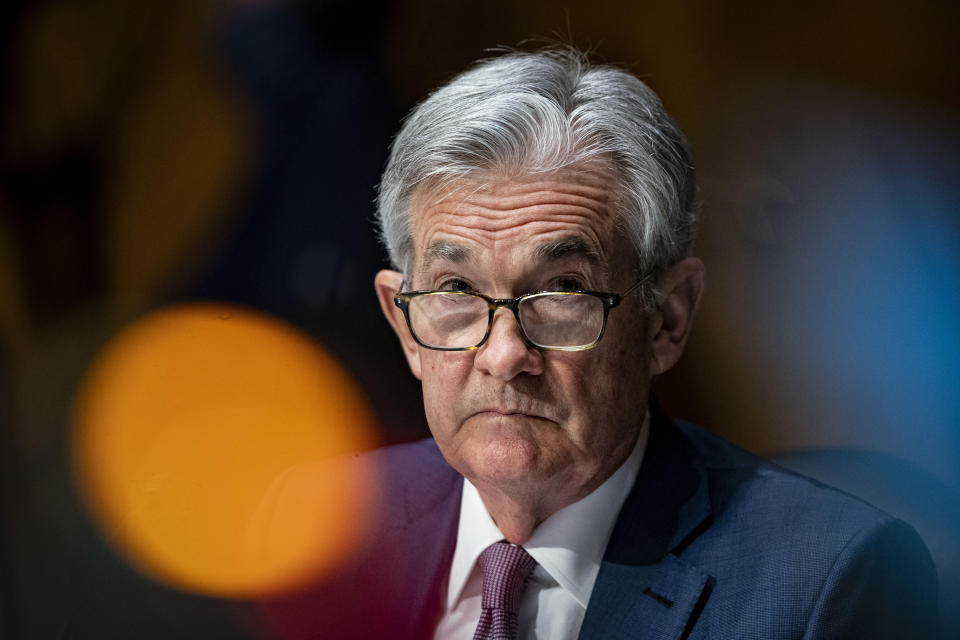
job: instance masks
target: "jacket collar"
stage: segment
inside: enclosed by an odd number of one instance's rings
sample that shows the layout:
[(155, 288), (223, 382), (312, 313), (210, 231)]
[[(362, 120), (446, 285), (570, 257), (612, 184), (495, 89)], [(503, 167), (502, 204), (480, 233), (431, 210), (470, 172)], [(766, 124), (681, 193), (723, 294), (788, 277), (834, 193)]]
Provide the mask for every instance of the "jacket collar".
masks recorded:
[(581, 629), (580, 638), (679, 638), (693, 623), (712, 585), (712, 577), (677, 557), (679, 551), (709, 525), (711, 513), (706, 470), (698, 461), (685, 437), (651, 397), (651, 430), (647, 453), (634, 487), (623, 506), (607, 547)]

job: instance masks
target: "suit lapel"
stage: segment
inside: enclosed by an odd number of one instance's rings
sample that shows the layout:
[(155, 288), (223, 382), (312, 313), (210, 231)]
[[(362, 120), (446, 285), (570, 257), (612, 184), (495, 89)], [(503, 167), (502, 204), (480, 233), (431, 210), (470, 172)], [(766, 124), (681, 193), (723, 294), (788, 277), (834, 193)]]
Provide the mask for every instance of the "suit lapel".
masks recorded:
[(407, 543), (401, 547), (407, 550), (403, 561), (406, 565), (402, 585), (403, 599), (412, 605), (410, 610), (419, 612), (417, 617), (413, 622), (413, 638), (430, 637), (441, 612), (442, 590), (455, 547), (463, 478), (446, 464), (432, 440), (425, 448), (428, 455), (418, 468), (418, 481), (405, 486), (403, 536)]
[(623, 505), (606, 550), (581, 629), (580, 638), (584, 640), (596, 638), (612, 639), (621, 638), (678, 639), (692, 625), (710, 589), (712, 578), (700, 569), (686, 563), (675, 554), (708, 525), (711, 512), (705, 470), (698, 465), (688, 448), (688, 443), (676, 427), (651, 399), (651, 431), (647, 449), (635, 486)]

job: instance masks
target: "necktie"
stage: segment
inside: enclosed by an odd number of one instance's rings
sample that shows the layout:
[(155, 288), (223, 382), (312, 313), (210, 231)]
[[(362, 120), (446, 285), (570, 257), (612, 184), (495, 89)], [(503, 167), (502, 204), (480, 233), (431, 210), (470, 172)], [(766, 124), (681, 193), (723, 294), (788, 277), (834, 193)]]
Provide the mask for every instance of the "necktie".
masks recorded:
[(504, 541), (500, 541), (489, 546), (480, 554), (478, 562), (483, 573), (481, 615), (473, 640), (515, 640), (517, 625), (517, 613), (522, 593), (536, 562), (523, 548)]

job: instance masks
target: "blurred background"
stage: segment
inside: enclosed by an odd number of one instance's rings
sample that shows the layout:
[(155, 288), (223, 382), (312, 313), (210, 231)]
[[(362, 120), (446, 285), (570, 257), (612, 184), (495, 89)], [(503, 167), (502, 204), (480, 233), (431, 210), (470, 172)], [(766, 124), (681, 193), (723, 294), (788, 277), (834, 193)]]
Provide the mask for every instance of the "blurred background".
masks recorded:
[[(124, 559), (84, 508), (73, 469), (71, 426), (76, 396), (95, 357), (118, 332), (151, 311), (187, 301), (224, 301), (277, 318), (323, 346), (365, 394), (386, 444), (426, 436), (419, 389), (376, 305), (371, 278), (387, 261), (372, 232), (374, 188), (399, 121), (421, 97), (494, 47), (547, 36), (594, 49), (597, 60), (621, 64), (648, 81), (687, 134), (697, 161), (702, 216), (697, 251), (708, 266), (707, 293), (685, 361), (657, 384), (661, 401), (674, 416), (703, 424), (741, 445), (859, 494), (916, 525), (936, 558), (945, 596), (960, 593), (960, 332), (960, 93), (958, 11), (952, 3), (853, 2), (566, 2), (314, 1), (40, 0), (3, 3), (0, 97), (0, 449), (3, 483), (0, 541), (0, 636), (7, 638), (229, 638), (258, 636), (258, 623), (230, 597), (192, 594), (141, 574)], [(946, 623), (960, 630), (953, 607), (944, 607)]]

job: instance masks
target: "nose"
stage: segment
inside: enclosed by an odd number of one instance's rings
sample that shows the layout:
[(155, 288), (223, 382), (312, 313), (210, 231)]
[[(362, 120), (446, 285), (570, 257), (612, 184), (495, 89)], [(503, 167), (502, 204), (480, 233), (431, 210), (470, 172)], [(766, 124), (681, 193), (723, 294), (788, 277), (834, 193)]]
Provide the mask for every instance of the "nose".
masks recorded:
[(516, 318), (509, 309), (501, 308), (496, 311), (488, 339), (476, 352), (474, 363), (475, 368), (503, 381), (508, 381), (523, 373), (538, 375), (543, 372), (543, 352), (527, 344), (522, 335)]

